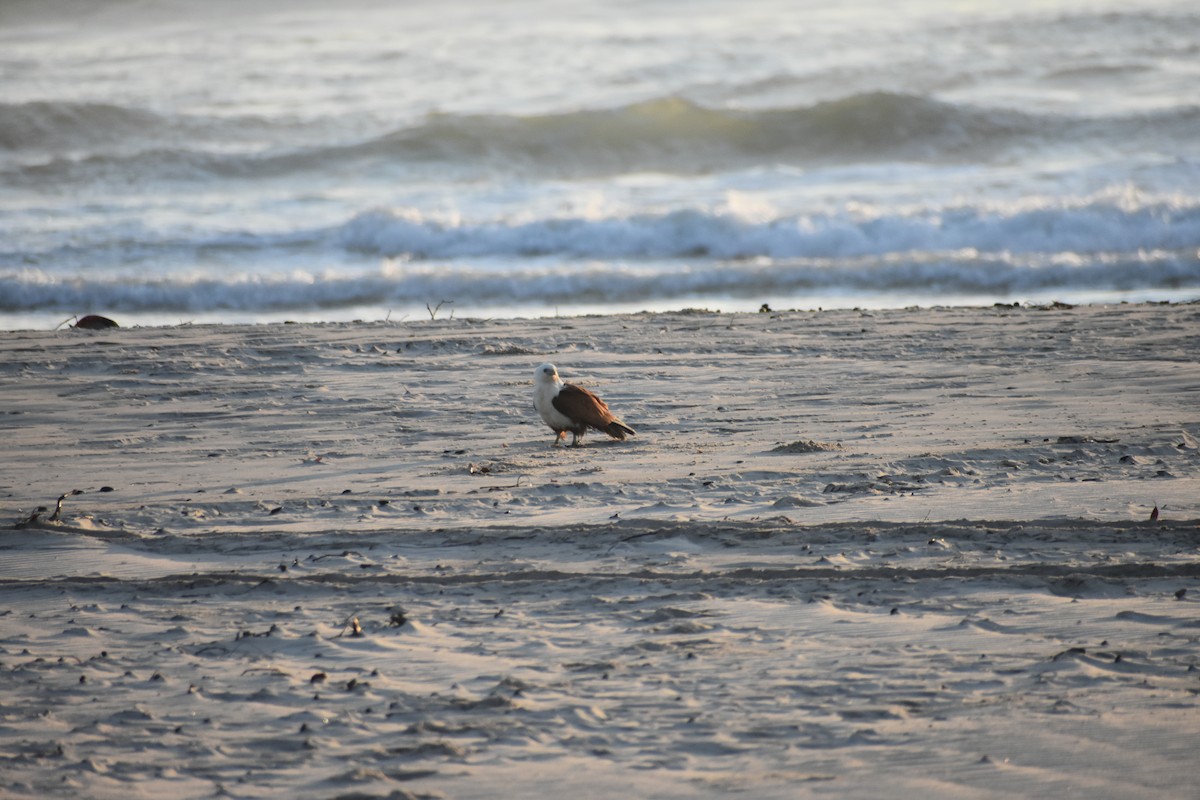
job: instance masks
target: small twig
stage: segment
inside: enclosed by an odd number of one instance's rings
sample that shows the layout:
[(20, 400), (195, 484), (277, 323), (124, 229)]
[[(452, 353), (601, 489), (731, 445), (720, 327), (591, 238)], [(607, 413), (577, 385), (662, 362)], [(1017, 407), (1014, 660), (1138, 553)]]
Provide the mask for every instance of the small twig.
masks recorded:
[(41, 514), (48, 510), (46, 506), (40, 506), (30, 514), (28, 518), (19, 522), (14, 525), (14, 529), (23, 529), (37, 522)]
[(67, 497), (83, 494), (81, 490), (75, 489), (65, 493), (58, 498), (54, 512), (48, 519), (48, 521), (58, 521), (61, 513), (63, 502)]
[(521, 480), (528, 477), (527, 475), (520, 475), (514, 484), (508, 485), (489, 485), (482, 488), (488, 491), (498, 491), (508, 489), (513, 489), (520, 488)]
[(268, 673), (285, 677), (291, 677), (290, 674), (275, 667), (253, 667), (245, 670), (241, 673), (243, 676), (251, 673), (258, 672)]
[(341, 631), (335, 636), (328, 638), (333, 639), (340, 638), (346, 634), (347, 629), (351, 630), (350, 637), (354, 638), (363, 636), (363, 632), (357, 616), (352, 616), (343, 626)]
[(638, 539), (657, 535), (661, 535), (662, 531), (658, 530), (652, 530), (623, 537), (612, 543), (607, 550), (606, 553), (610, 554), (621, 544), (630, 542)]
[(366, 558), (362, 554), (356, 551), (348, 550), (338, 554), (331, 553), (318, 556), (310, 556), (305, 560), (312, 561), (318, 561), (332, 557), (348, 557), (352, 555), (362, 558)]
[(201, 655), (213, 650), (217, 650), (223, 654), (230, 652), (231, 649), (220, 643), (214, 643), (200, 648), (195, 651), (194, 655)]
[(638, 539), (650, 536), (661, 535), (662, 531), (657, 530), (630, 535), (631, 536), (623, 537), (617, 543), (626, 543)]
[[(436, 319), (436, 315), (443, 305), (453, 303), (453, 301), (447, 300), (442, 300), (435, 306), (431, 308), (427, 302), (426, 304), (426, 308), (429, 313), (432, 320)], [(453, 318), (453, 313), (451, 313), (451, 318)]]

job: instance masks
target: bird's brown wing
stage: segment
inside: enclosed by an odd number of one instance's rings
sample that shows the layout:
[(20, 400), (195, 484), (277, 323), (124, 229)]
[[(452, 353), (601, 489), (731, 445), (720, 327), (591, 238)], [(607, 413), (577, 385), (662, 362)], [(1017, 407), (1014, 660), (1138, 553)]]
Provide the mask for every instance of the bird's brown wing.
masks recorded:
[(587, 389), (567, 383), (552, 400), (555, 408), (574, 422), (598, 429), (603, 429), (615, 420), (606, 403)]

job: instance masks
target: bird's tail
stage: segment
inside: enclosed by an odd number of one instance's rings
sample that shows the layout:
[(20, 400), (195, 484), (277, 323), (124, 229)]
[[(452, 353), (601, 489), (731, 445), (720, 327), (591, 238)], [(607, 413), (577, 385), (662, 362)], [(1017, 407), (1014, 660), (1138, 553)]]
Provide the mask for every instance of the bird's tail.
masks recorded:
[(637, 435), (634, 430), (619, 420), (613, 420), (602, 430), (607, 434), (612, 437), (619, 440), (625, 440), (628, 435)]

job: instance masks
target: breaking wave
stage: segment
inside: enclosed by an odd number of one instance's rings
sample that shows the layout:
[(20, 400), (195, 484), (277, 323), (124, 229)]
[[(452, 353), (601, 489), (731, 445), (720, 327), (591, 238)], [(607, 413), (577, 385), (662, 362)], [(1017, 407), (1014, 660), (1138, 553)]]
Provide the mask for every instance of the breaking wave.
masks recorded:
[(606, 219), (558, 218), (518, 223), (446, 223), (423, 218), (418, 212), (377, 210), (360, 214), (335, 233), (348, 250), (380, 256), (427, 260), (464, 258), (553, 256), (574, 259), (658, 259), (847, 258), (916, 251), (941, 252), (969, 249), (988, 252), (1041, 253), (1085, 253), (1183, 249), (1200, 245), (1200, 205), (1193, 199), (1167, 199), (1129, 203), (1118, 197), (1101, 196), (1065, 203), (1031, 202), (1019, 208), (998, 211), (969, 207), (930, 210), (904, 215), (821, 214), (786, 217), (763, 222), (750, 221), (731, 214), (689, 210)]
[(193, 227), (160, 230), (135, 221), (117, 230), (108, 225), (74, 231), (70, 243), (50, 238), (41, 249), (25, 241), (20, 251), (5, 252), (0, 242), (0, 262), (33, 266), (87, 264), (96, 267), (118, 267), (141, 261), (179, 262), (201, 253), (234, 257), (259, 256), (268, 264), (282, 253), (308, 252), (313, 259), (397, 259), (417, 262), (471, 259), (660, 260), (725, 260), (886, 257), (897, 254), (962, 252), (1091, 256), (1097, 254), (1200, 249), (1200, 199), (1176, 195), (1150, 195), (1119, 187), (1089, 196), (1074, 198), (1032, 198), (1000, 205), (967, 205), (871, 212), (847, 210), (753, 219), (722, 210), (687, 209), (606, 217), (570, 216), (524, 220), (446, 220), (411, 209), (377, 209), (361, 212), (339, 226), (262, 233), (253, 231), (214, 231)]

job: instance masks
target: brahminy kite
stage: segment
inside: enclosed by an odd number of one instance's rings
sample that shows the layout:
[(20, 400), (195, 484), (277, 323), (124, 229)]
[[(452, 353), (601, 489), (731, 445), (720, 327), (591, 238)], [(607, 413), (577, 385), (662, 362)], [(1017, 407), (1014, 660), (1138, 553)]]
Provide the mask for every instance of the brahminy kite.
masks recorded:
[(635, 435), (635, 431), (613, 415), (604, 401), (587, 389), (563, 382), (554, 364), (546, 363), (538, 367), (535, 372), (534, 407), (542, 419), (556, 434), (553, 446), (560, 446), (568, 431), (573, 434), (572, 446), (579, 446), (588, 428), (601, 431), (618, 440), (624, 440), (627, 435)]

